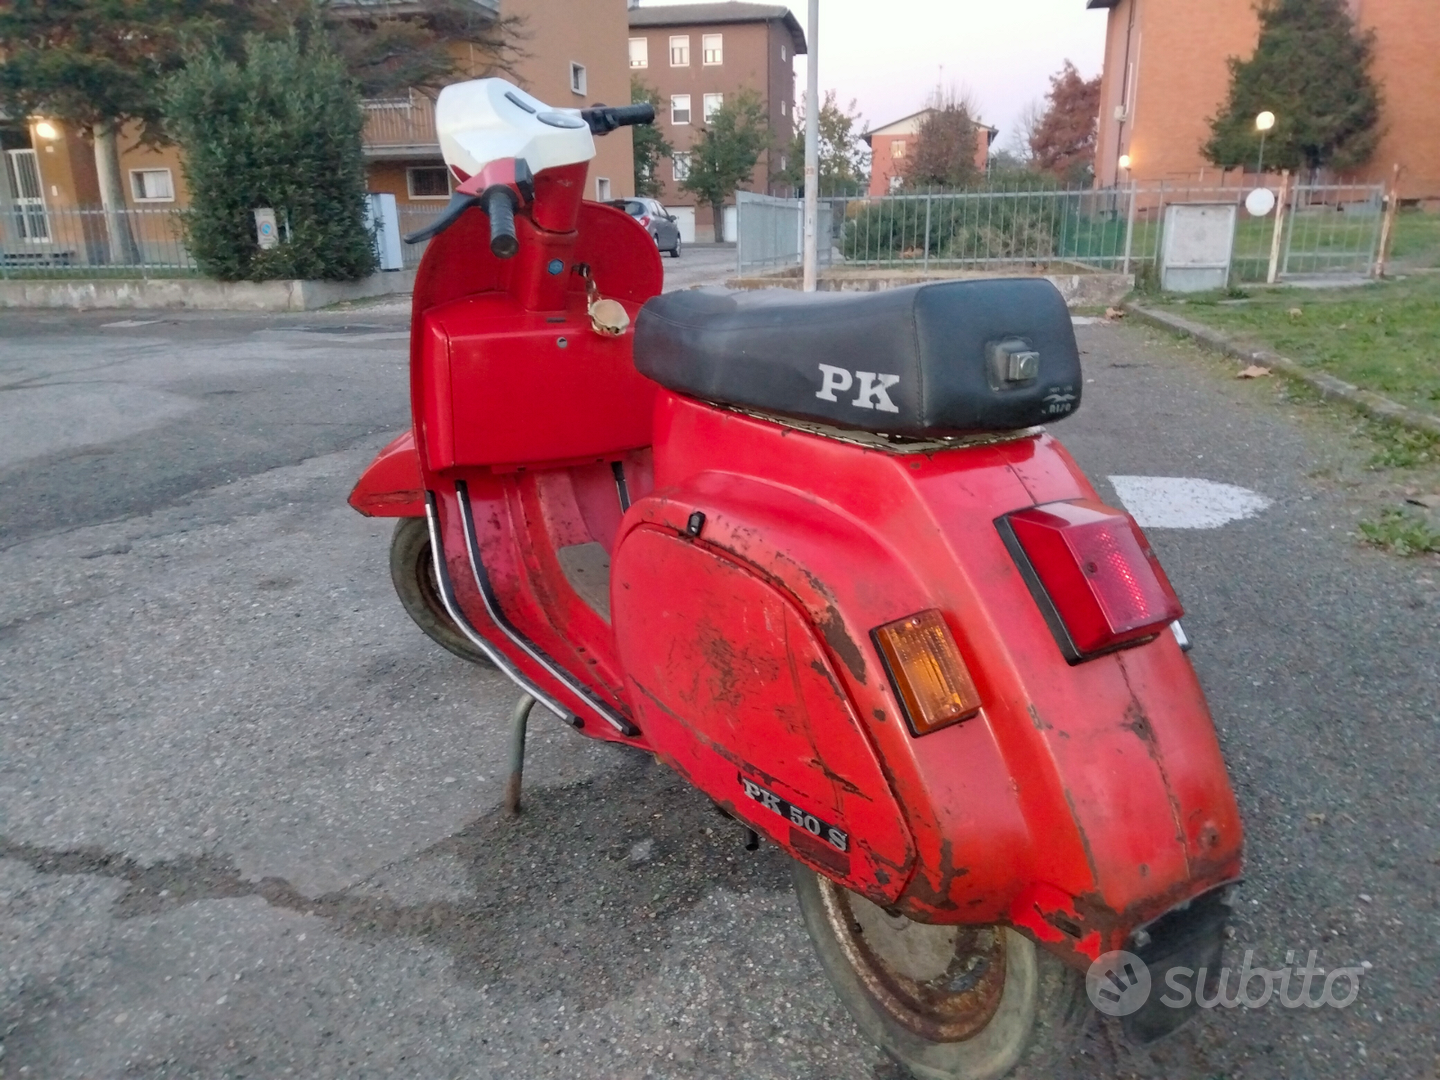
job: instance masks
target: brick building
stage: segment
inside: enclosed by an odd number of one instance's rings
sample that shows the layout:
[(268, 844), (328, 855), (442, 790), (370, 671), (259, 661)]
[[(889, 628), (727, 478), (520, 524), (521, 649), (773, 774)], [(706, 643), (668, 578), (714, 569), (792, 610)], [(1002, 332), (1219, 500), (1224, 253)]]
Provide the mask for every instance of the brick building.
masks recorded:
[[(1202, 6), (1173, 0), (1086, 0), (1090, 9), (1106, 9), (1108, 19), (1096, 165), (1097, 184), (1105, 186), (1129, 180), (1219, 180), (1220, 170), (1206, 162), (1201, 149), (1209, 137), (1209, 119), (1223, 107), (1229, 88), (1228, 58), (1252, 56), (1260, 28), (1253, 0), (1210, 0)], [(1376, 50), (1372, 73), (1383, 89), (1385, 133), (1375, 159), (1355, 179), (1370, 182), (1389, 180), (1394, 164), (1402, 165), (1401, 194), (1407, 198), (1440, 197), (1440, 127), (1436, 123), (1436, 104), (1440, 97), (1440, 13), (1435, 0), (1349, 0), (1359, 27), (1376, 31)], [(1128, 174), (1118, 166), (1123, 154), (1131, 157)]]
[[(934, 110), (927, 108), (866, 133), (862, 137), (872, 150), (870, 180), (868, 194), (872, 196), (883, 195), (895, 191), (901, 186), (907, 157), (912, 156), (917, 146), (920, 129), (925, 120)], [(998, 129), (977, 122), (975, 165), (984, 173), (988, 167), (990, 147), (998, 134)]]
[(632, 75), (660, 92), (662, 107), (656, 121), (675, 150), (674, 159), (661, 167), (661, 200), (681, 224), (682, 241), (733, 238), (733, 208), (727, 209), (727, 222), (716, 223), (709, 208), (698, 208), (695, 196), (678, 188), (688, 168), (688, 153), (709, 114), (730, 96), (746, 89), (754, 90), (763, 103), (775, 144), (760, 157), (748, 188), (769, 193), (772, 173), (786, 167), (782, 156), (794, 123), (794, 56), (807, 52), (804, 35), (794, 15), (786, 7), (768, 4), (725, 2), (634, 8), (629, 13), (629, 64)]
[[(77, 218), (52, 213), (100, 206), (100, 195), (93, 150), (83, 134), (41, 117), (10, 120), (0, 119), (0, 256), (45, 255), (49, 248), (55, 261), (78, 258)], [(628, 102), (629, 74), (626, 57), (627, 0), (503, 0), (505, 14), (523, 17), (523, 55), (516, 68), (521, 86), (559, 108)], [(364, 102), (367, 118), (364, 141), (370, 191), (394, 193), (401, 207), (440, 208), (449, 197), (449, 183), (434, 127), (433, 97), (412, 89), (389, 100)], [(120, 134), (121, 177), (127, 209), (165, 210), (183, 207), (188, 203), (178, 147), (150, 148), (139, 145), (133, 128)], [(591, 164), (590, 199), (633, 195), (633, 151), (628, 127), (596, 140), (597, 157)], [(468, 44), (454, 45), (458, 81), (478, 74), (481, 66)], [(354, 9), (363, 18), (365, 0), (335, 0), (335, 10)], [(482, 10), (499, 12), (501, 0), (471, 0)], [(405, 7), (420, 12), (426, 0), (414, 0)]]

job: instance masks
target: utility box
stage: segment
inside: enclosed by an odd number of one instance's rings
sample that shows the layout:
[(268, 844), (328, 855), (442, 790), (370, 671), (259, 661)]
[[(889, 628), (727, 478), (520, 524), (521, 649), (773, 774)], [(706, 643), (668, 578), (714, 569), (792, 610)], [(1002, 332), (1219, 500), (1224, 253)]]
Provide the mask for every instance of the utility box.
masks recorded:
[(1166, 291), (1186, 293), (1224, 289), (1228, 284), (1234, 245), (1237, 215), (1235, 203), (1220, 204), (1174, 204), (1166, 207), (1161, 263), (1161, 288)]
[(396, 198), (392, 193), (372, 193), (367, 196), (366, 213), (366, 226), (371, 235), (379, 270), (384, 271), (403, 270), (403, 249), (401, 245)]
[(271, 249), (277, 246), (279, 242), (279, 236), (276, 215), (273, 208), (257, 208), (253, 212), (257, 236), (257, 244), (262, 250)]

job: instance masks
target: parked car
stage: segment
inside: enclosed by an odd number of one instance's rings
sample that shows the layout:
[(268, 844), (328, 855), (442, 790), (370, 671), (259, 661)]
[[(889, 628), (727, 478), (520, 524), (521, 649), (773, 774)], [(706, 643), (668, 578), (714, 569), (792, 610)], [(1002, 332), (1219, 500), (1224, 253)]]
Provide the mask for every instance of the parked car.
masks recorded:
[(656, 199), (636, 198), (613, 200), (611, 204), (626, 211), (650, 232), (660, 250), (668, 252), (673, 259), (680, 257), (681, 244), (679, 227), (676, 221)]

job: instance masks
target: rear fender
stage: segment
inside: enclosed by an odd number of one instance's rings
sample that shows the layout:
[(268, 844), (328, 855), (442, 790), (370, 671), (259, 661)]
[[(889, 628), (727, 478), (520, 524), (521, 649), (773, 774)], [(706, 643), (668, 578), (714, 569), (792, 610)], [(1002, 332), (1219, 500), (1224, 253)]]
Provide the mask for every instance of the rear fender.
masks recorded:
[[(1170, 635), (1071, 667), (1067, 664), (993, 522), (1002, 514), (1047, 501), (1095, 497), (1093, 489), (1056, 441), (1043, 435), (929, 454), (879, 452), (664, 394), (657, 412), (656, 493), (625, 520), (632, 529), (644, 518), (683, 534), (695, 510), (705, 515), (698, 539), (750, 564), (797, 600), (826, 643), (830, 660), (881, 763), (917, 846), (917, 871), (894, 906), (922, 922), (1010, 922), (1078, 966), (1125, 941), (1130, 932), (1182, 902), (1239, 875), (1243, 832), (1213, 726), (1194, 671)], [(869, 637), (872, 628), (927, 608), (943, 611), (985, 703), (979, 716), (918, 738), (910, 736)]]
[(348, 499), (349, 504), (363, 515), (374, 517), (424, 517), (426, 513), (421, 466), (412, 430), (407, 430), (384, 447), (359, 478)]

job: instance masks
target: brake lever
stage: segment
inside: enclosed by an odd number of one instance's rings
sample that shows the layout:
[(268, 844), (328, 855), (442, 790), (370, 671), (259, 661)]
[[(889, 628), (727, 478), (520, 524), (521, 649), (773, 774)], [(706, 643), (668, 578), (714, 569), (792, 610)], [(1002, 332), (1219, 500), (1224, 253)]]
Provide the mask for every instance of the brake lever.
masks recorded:
[(431, 238), (443, 231), (460, 218), (467, 209), (481, 204), (482, 198), (480, 194), (469, 194), (454, 192), (446, 208), (437, 218), (428, 225), (403, 237), (405, 243), (414, 244)]

